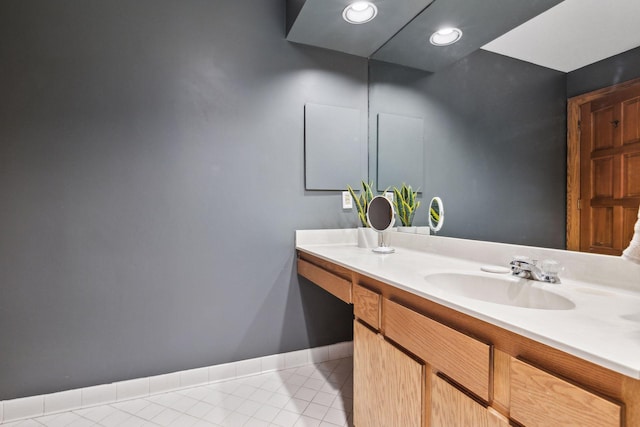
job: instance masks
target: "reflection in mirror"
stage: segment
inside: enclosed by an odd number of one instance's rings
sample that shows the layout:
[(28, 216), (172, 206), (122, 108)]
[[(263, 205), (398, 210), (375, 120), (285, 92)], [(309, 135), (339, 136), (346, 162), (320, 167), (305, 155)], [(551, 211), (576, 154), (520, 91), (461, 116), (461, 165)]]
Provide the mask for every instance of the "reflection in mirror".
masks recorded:
[(388, 188), (396, 186), (400, 183), (408, 183), (415, 186), (415, 183), (422, 183), (424, 179), (424, 162), (423, 119), (392, 114), (380, 113), (378, 117), (377, 132), (377, 157), (378, 161), (377, 174), (378, 191), (383, 191)]
[(447, 200), (449, 214), (446, 236), (470, 239), (560, 248), (564, 247), (566, 151), (566, 85), (564, 73), (483, 51), (477, 51), (439, 72), (433, 73), (370, 60), (370, 116), (393, 109), (399, 114), (424, 118), (425, 170), (424, 182), (413, 184), (422, 188), (423, 194), (437, 194)]
[(622, 258), (635, 263), (640, 264), (640, 208), (638, 211), (638, 217), (634, 227), (634, 232), (633, 237), (628, 247), (623, 251)]
[[(424, 183), (414, 183), (426, 193), (438, 194), (448, 200), (448, 225), (445, 236), (564, 249), (566, 243), (567, 97), (640, 77), (640, 48), (636, 48), (592, 65), (567, 73), (554, 70), (484, 50), (478, 50), (443, 70), (433, 73), (376, 61), (370, 61), (369, 98), (370, 135), (375, 135), (375, 119), (380, 112), (424, 118), (425, 174)], [(370, 174), (377, 173), (375, 137), (369, 137)]]
[(379, 253), (391, 253), (395, 252), (395, 249), (388, 247), (385, 241), (385, 232), (393, 227), (395, 214), (392, 203), (385, 196), (377, 196), (372, 199), (369, 205), (367, 212), (367, 219), (371, 228), (378, 232), (378, 247), (373, 249), (374, 252)]
[(440, 197), (433, 197), (430, 203), (429, 212), (429, 225), (431, 229), (434, 234), (442, 229), (444, 218), (444, 210), (442, 201)]

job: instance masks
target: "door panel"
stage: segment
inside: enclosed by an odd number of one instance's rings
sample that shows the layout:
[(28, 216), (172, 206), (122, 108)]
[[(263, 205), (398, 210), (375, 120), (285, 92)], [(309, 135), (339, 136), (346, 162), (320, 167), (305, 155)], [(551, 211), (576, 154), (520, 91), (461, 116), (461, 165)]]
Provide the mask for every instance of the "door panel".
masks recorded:
[(607, 108), (599, 111), (593, 111), (592, 114), (594, 138), (592, 140), (592, 151), (596, 151), (613, 147), (615, 138), (614, 134), (615, 128), (611, 125), (614, 121), (614, 108), (611, 106)]
[(640, 197), (640, 152), (625, 155), (623, 159), (623, 178), (624, 186), (623, 197)]
[(632, 144), (640, 141), (640, 120), (637, 119), (640, 117), (640, 98), (634, 98), (622, 103), (622, 112), (623, 136), (622, 140), (624, 145)]
[(629, 242), (632, 240), (634, 233), (634, 227), (637, 220), (637, 209), (631, 208), (625, 208), (623, 214), (623, 242)]
[(613, 208), (609, 207), (604, 207), (602, 208), (592, 208), (592, 219), (593, 225), (592, 229), (591, 246), (594, 247), (613, 249), (613, 236), (614, 232), (613, 227)]
[(640, 84), (634, 88), (602, 97), (582, 105), (580, 109), (581, 130), (580, 137), (580, 178), (582, 209), (580, 216), (580, 251), (614, 255), (620, 255), (630, 242), (640, 199)]
[(592, 189), (593, 187), (591, 198), (614, 198), (613, 172), (614, 168), (614, 160), (613, 156), (604, 158), (596, 159), (592, 160)]

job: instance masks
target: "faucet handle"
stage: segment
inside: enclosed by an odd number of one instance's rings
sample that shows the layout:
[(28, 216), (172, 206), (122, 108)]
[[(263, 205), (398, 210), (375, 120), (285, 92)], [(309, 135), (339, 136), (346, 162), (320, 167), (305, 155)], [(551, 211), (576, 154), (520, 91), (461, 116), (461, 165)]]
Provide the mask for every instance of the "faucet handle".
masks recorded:
[(539, 267), (542, 273), (545, 277), (545, 281), (552, 283), (560, 283), (560, 279), (558, 278), (558, 274), (564, 270), (564, 268), (561, 264), (554, 260), (547, 259), (541, 262)]
[(516, 255), (517, 256), (513, 256), (511, 263), (512, 265), (518, 263), (525, 263), (530, 264), (534, 262), (530, 257), (526, 256)]
[(554, 260), (547, 259), (540, 262), (539, 268), (540, 266), (541, 271), (547, 274), (553, 274), (557, 275), (559, 273), (564, 270), (564, 268), (561, 264)]
[(519, 277), (525, 277), (529, 275), (526, 269), (532, 262), (530, 258), (526, 256), (514, 256), (511, 261), (509, 265), (510, 265), (512, 274)]

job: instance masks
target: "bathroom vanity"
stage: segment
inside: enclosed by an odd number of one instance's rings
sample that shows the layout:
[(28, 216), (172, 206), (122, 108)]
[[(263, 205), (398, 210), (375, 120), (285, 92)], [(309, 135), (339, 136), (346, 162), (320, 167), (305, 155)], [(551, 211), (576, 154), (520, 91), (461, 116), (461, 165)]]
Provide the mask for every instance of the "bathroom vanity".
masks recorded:
[[(386, 426), (571, 426), (640, 426), (640, 267), (616, 258), (529, 247), (390, 232), (388, 242), (396, 248), (395, 254), (381, 255), (356, 246), (355, 230), (297, 231), (296, 239), (298, 273), (354, 308), (354, 426), (359, 427)], [(504, 268), (515, 254), (539, 259), (552, 258), (564, 265), (560, 284), (547, 284), (513, 277), (509, 273), (481, 271)]]

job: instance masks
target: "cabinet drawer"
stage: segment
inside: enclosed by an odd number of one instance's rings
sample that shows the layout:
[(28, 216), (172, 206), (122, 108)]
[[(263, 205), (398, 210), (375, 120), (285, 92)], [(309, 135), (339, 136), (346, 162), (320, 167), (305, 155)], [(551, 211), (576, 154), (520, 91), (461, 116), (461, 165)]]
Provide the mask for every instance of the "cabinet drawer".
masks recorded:
[(351, 282), (340, 277), (330, 272), (307, 261), (298, 258), (297, 265), (298, 274), (308, 279), (328, 292), (349, 304), (352, 302), (351, 289)]
[(354, 283), (352, 295), (354, 307), (354, 315), (358, 318), (372, 327), (376, 329), (380, 329), (380, 310), (381, 296), (377, 293)]
[(528, 427), (558, 425), (588, 427), (620, 427), (622, 419), (622, 409), (621, 405), (596, 395), (580, 387), (566, 381), (517, 359), (512, 358), (510, 366), (510, 415), (512, 419)]
[(430, 427), (508, 427), (509, 423), (507, 419), (492, 409), (485, 406), (477, 402), (436, 374), (432, 374), (431, 381), (431, 404)]
[(491, 353), (491, 346), (476, 340), (401, 305), (385, 299), (384, 304), (384, 331), (386, 336), (410, 351), (432, 366), (482, 399), (488, 402), (491, 398), (490, 379)]

